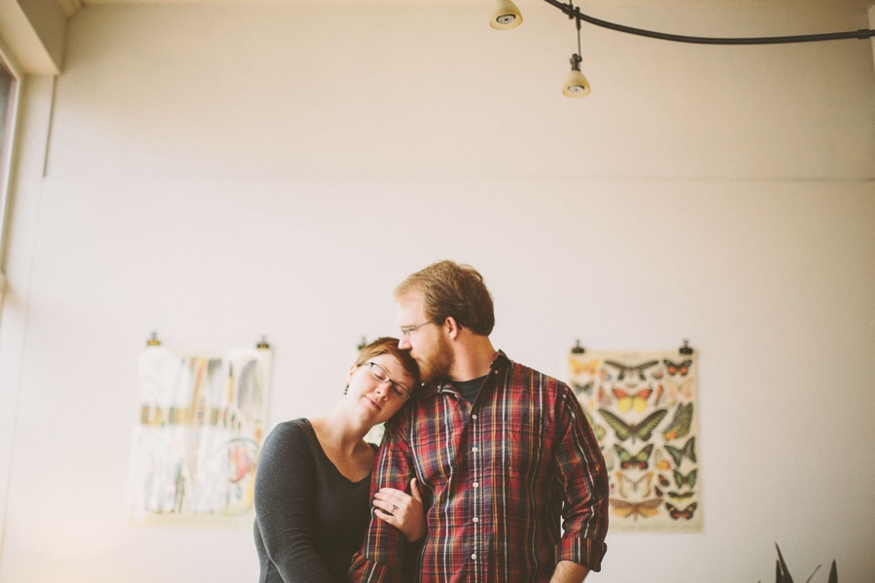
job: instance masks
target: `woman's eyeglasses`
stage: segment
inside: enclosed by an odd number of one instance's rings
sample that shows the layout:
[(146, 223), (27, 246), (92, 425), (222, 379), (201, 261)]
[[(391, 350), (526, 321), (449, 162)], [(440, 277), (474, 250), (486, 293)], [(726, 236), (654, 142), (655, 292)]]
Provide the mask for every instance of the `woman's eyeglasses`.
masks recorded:
[(410, 389), (409, 389), (403, 385), (393, 381), (385, 369), (375, 362), (369, 360), (368, 364), (370, 373), (374, 379), (376, 381), (380, 384), (389, 383), (394, 396), (403, 402), (408, 400), (411, 395)]

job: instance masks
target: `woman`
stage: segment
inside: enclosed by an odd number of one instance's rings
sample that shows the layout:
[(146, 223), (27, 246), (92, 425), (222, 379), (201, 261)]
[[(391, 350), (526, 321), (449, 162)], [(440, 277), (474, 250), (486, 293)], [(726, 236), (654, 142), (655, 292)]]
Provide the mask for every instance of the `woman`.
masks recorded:
[[(397, 338), (379, 338), (362, 349), (350, 372), (344, 398), (325, 416), (289, 421), (278, 425), (267, 438), (260, 456), (255, 488), (256, 518), (254, 532), (261, 570), (260, 583), (344, 583), (353, 553), (359, 550), (370, 518), (369, 485), (376, 447), (363, 441), (363, 437), (374, 425), (387, 421), (403, 406), (419, 383), (417, 366), (407, 352), (399, 349)], [(426, 531), (422, 501), (414, 479), (411, 483), (412, 496), (397, 490), (379, 493), (373, 502), (377, 516), (396, 527), (411, 541), (421, 538)]]

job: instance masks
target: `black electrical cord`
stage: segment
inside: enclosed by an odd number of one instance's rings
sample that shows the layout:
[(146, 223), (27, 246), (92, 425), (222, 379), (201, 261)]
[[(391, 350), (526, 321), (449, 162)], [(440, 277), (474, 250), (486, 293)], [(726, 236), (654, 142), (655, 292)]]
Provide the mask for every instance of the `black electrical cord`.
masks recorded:
[(859, 39), (864, 40), (875, 36), (875, 30), (867, 29), (862, 29), (855, 31), (787, 36), (722, 38), (716, 37), (702, 37), (679, 35), (664, 33), (631, 27), (599, 19), (582, 13), (580, 9), (570, 4), (565, 4), (557, 0), (543, 0), (549, 4), (559, 9), (571, 18), (577, 20), (578, 30), (581, 20), (597, 26), (617, 31), (656, 39), (687, 43), (719, 45), (750, 45), (781, 44), (851, 39)]

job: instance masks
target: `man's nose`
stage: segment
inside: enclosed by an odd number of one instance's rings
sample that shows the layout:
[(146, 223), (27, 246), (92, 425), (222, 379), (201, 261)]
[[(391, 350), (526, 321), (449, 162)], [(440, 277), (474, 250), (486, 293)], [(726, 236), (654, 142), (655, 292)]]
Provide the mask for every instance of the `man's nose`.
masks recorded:
[(409, 338), (404, 334), (402, 334), (400, 339), (399, 340), (399, 349), (406, 350), (410, 350), (412, 346), (411, 346)]

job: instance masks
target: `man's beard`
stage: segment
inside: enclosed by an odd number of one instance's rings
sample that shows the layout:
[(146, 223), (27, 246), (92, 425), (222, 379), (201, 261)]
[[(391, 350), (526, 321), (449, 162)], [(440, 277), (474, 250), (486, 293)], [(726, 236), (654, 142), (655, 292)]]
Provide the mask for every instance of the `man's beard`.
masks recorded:
[(437, 341), (430, 352), (426, 354), (418, 361), (421, 379), (424, 384), (429, 384), (436, 381), (449, 378), (450, 369), (453, 362), (453, 353), (446, 339), (442, 336), (438, 336)]

